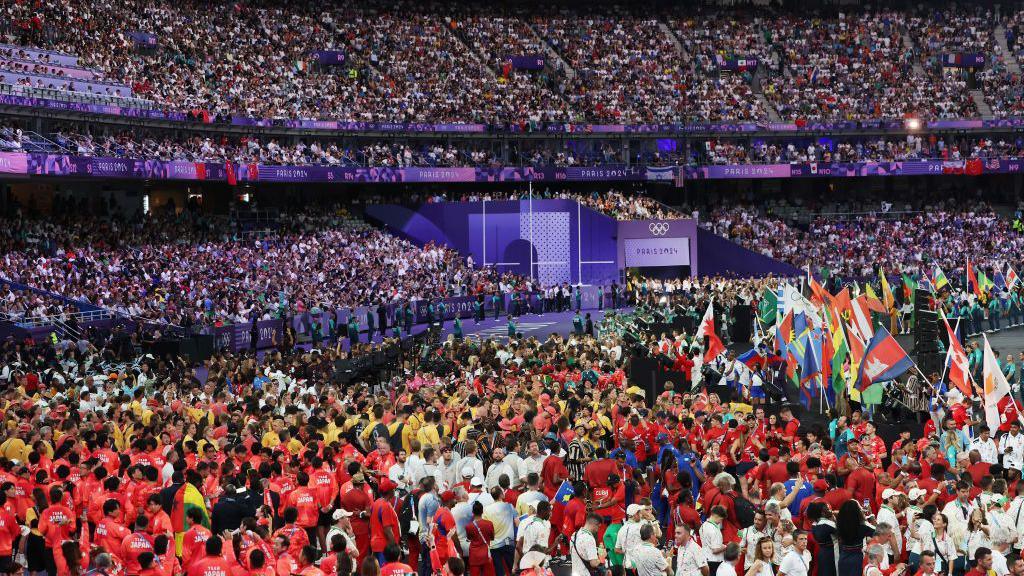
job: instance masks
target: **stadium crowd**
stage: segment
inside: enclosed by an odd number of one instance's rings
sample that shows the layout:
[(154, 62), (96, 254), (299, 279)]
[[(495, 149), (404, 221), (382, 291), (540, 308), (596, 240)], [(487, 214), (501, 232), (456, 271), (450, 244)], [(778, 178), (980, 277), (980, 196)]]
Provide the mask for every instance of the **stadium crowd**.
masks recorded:
[[(572, 200), (619, 220), (667, 219), (681, 217), (681, 213), (675, 209), (641, 193), (634, 193), (613, 188), (602, 191), (595, 190), (586, 194), (566, 189), (560, 190), (537, 186), (533, 193), (533, 199), (563, 199)], [(446, 193), (431, 195), (426, 198), (426, 202), (440, 202), (451, 201), (472, 202), (506, 200), (525, 200), (530, 198), (530, 190), (520, 190), (507, 192), (493, 191), (464, 193), (459, 195)]]
[(965, 205), (958, 201), (935, 201), (921, 208), (889, 204), (892, 214), (880, 208), (871, 211), (817, 215), (813, 209), (802, 208), (809, 219), (801, 222), (777, 214), (787, 206), (771, 206), (776, 214), (766, 214), (754, 206), (740, 204), (716, 209), (699, 216), (701, 225), (750, 249), (793, 264), (798, 267), (824, 267), (843, 277), (854, 278), (876, 276), (880, 267), (893, 272), (937, 265), (946, 270), (962, 273), (969, 258), (973, 266), (1001, 269), (1006, 263), (1016, 264), (1024, 244), (1024, 238), (1012, 219), (997, 213), (985, 203), (977, 202)]
[(690, 164), (742, 164), (759, 163), (892, 161), (934, 159), (953, 161), (975, 159), (1016, 157), (1022, 153), (1024, 140), (1007, 141), (988, 138), (953, 140), (940, 139), (934, 135), (923, 136), (911, 134), (903, 137), (843, 140), (825, 142), (806, 140), (796, 143), (762, 141), (753, 145), (742, 141), (718, 140), (708, 140), (691, 152)]
[(512, 290), (521, 280), (496, 273), (492, 268), (477, 269), (451, 249), (435, 246), (419, 247), (350, 218), (304, 214), (289, 216), (268, 234), (248, 234), (224, 221), (186, 214), (182, 216), (160, 215), (137, 222), (20, 219), (2, 232), (3, 252), (0, 274), (7, 279), (135, 317), (182, 326), (205, 325), (287, 317), (298, 312), (316, 309), (330, 310), (411, 300)]
[[(497, 125), (578, 122), (652, 123), (657, 122), (769, 120), (766, 100), (784, 120), (808, 121), (868, 118), (935, 118), (976, 117), (979, 113), (969, 93), (968, 72), (943, 67), (940, 56), (972, 49), (986, 56), (992, 80), (980, 83), (997, 114), (1012, 113), (1020, 79), (1004, 73), (1007, 59), (1016, 59), (1016, 48), (1003, 55), (994, 34), (1001, 20), (1007, 24), (1009, 45), (1016, 47), (1017, 10), (997, 17), (981, 8), (920, 9), (909, 12), (858, 10), (818, 16), (765, 10), (746, 14), (712, 10), (683, 15), (667, 12), (662, 19), (638, 9), (611, 8), (592, 13), (553, 9), (511, 14), (483, 7), (371, 3), (322, 9), (243, 2), (63, 2), (43, 1), (7, 4), (0, 15), (0, 39), (11, 44), (8, 53), (36, 46), (72, 54), (100, 80), (129, 84), (134, 94), (169, 110), (194, 111), (202, 118), (225, 119), (233, 115), (268, 118), (331, 118), (346, 121), (491, 123)], [(545, 61), (540, 70), (515, 69), (509, 62), (512, 56), (539, 56)], [(343, 61), (322, 65), (310, 54), (326, 48), (344, 52)], [(17, 64), (20, 71), (53, 68), (46, 55)], [(156, 46), (139, 46), (133, 30), (155, 35)], [(224, 22), (211, 33), (201, 33), (199, 22)], [(757, 64), (731, 69), (731, 60), (757, 59)]]
[[(732, 352), (705, 363), (704, 346), (688, 329), (660, 335), (642, 326), (683, 315), (696, 323), (710, 304), (725, 336), (733, 303), (755, 305), (776, 280), (639, 280), (634, 283), (636, 311), (599, 320), (596, 336), (582, 330), (539, 338), (447, 338), (410, 362), (407, 371), (384, 385), (342, 377), (355, 358), (330, 345), (295, 348), (283, 342), (264, 353), (221, 351), (202, 364), (146, 353), (116, 328), (91, 330), (82, 340), (3, 342), (0, 351), (4, 430), (0, 445), (0, 559), (9, 573), (169, 575), (258, 574), (264, 575), (551, 574), (634, 573), (638, 576), (916, 574), (1024, 574), (1020, 549), (1024, 439), (1018, 421), (1007, 418), (997, 431), (980, 426), (971, 401), (953, 392), (939, 397), (920, 435), (904, 426), (895, 440), (883, 440), (871, 415), (855, 402), (823, 424), (802, 424), (774, 386), (785, 370), (769, 359), (749, 367)], [(651, 393), (631, 384), (626, 374), (638, 345), (671, 366), (676, 380)]]

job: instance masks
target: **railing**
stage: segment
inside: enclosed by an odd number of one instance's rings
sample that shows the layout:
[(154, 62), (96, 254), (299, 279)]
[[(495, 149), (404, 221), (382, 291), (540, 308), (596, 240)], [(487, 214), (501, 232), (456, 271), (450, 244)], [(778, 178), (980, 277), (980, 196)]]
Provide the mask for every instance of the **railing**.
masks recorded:
[(22, 317), (8, 313), (4, 313), (0, 312), (0, 320), (10, 322), (24, 328), (33, 328), (42, 326), (55, 325), (61, 326), (69, 330), (67, 323), (73, 320), (77, 321), (79, 324), (112, 318), (114, 315), (111, 311), (105, 310), (93, 310), (84, 312), (64, 313), (40, 316)]
[(45, 88), (39, 88), (6, 84), (0, 84), (0, 94), (8, 94), (27, 97), (93, 104), (112, 105), (130, 108), (149, 109), (154, 109), (158, 107), (156, 103), (150, 100), (134, 97), (128, 97), (100, 95)]

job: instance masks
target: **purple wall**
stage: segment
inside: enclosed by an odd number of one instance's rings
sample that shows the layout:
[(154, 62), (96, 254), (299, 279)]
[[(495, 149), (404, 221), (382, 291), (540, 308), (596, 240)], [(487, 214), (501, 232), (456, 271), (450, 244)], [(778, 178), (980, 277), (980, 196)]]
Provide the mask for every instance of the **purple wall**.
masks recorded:
[(379, 205), (369, 207), (366, 212), (369, 217), (387, 226), (390, 231), (421, 245), (431, 242), (446, 245), (472, 257), (476, 265), (495, 265), (498, 269), (536, 278), (545, 285), (564, 282), (590, 284), (609, 284), (618, 280), (617, 221), (570, 200), (523, 200), (522, 201), (454, 202), (423, 205), (415, 211), (397, 205)]
[(801, 269), (747, 249), (729, 240), (706, 230), (700, 229), (697, 232), (697, 247), (698, 257), (701, 264), (700, 271), (701, 276), (765, 276), (770, 274), (777, 276), (798, 276), (802, 274)]

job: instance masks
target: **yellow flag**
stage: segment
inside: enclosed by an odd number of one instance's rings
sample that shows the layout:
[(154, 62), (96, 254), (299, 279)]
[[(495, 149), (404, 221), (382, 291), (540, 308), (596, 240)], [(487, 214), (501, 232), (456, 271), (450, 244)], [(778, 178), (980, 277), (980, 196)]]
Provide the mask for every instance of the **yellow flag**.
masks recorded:
[(884, 274), (881, 268), (879, 270), (879, 275), (881, 284), (882, 296), (882, 300), (883, 304), (887, 310), (892, 311), (895, 307), (895, 300), (885, 275)]

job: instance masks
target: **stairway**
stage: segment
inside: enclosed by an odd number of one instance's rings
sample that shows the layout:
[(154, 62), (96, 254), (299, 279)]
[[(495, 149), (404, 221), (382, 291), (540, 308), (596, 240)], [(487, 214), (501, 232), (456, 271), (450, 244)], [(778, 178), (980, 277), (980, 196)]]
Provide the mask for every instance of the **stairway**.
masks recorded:
[(543, 46), (548, 56), (556, 62), (555, 68), (570, 82), (575, 79), (576, 73), (561, 56), (537, 31), (532, 24), (525, 22), (526, 26), (536, 39), (539, 45)]
[(470, 55), (479, 63), (481, 68), (485, 70), (492, 79), (496, 78), (497, 74), (495, 70), (491, 68), (490, 64), (486, 56), (473, 49), (469, 40), (457, 29), (453, 29), (447, 25), (443, 27), (449, 32), (451, 36), (463, 49), (465, 53)]
[[(909, 33), (905, 31), (902, 36), (903, 44), (905, 48), (913, 51), (916, 48)], [(914, 72), (922, 76), (926, 75), (926, 71), (918, 59), (914, 58), (913, 67)]]
[(671, 40), (675, 47), (677, 52), (680, 56), (682, 62), (688, 62), (690, 59), (689, 55), (681, 43), (676, 35), (665, 21), (658, 20), (659, 27), (665, 36)]
[(982, 119), (986, 120), (994, 118), (994, 115), (990, 107), (986, 101), (982, 92), (979, 88), (968, 91)]
[(754, 90), (754, 94), (755, 96), (767, 112), (769, 122), (780, 123), (784, 121), (779, 115), (777, 111), (768, 100), (761, 90), (760, 83), (755, 81)]
[(1000, 49), (1001, 53), (1004, 57), (1004, 62), (1008, 71), (1013, 74), (1018, 75), (1022, 72), (1016, 57), (1007, 44), (1005, 27), (1000, 23), (994, 31), (995, 39)]

